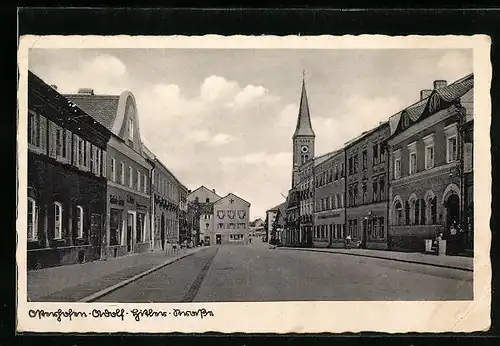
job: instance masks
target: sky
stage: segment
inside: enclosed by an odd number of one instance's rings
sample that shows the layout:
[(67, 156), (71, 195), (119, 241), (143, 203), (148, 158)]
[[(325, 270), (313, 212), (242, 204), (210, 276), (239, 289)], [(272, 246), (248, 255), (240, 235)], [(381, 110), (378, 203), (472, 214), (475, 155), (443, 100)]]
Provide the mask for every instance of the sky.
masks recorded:
[(450, 83), (472, 72), (472, 50), (406, 49), (335, 50), (331, 49), (306, 50), (280, 49), (30, 49), (29, 69), (49, 84), (56, 84), (60, 93), (75, 93), (80, 88), (93, 88), (96, 94), (118, 95), (125, 90), (130, 90), (136, 98), (142, 140), (165, 165), (192, 191), (202, 184), (222, 195), (232, 192), (251, 203), (250, 218), (265, 218), (265, 211), (284, 201), (283, 195), (290, 189), (292, 164), (292, 137), (297, 119), (304, 70), (312, 124), (316, 137), (316, 156), (341, 148), (345, 142), (378, 124), (419, 99), (420, 89), (431, 89), (434, 80), (443, 79)]

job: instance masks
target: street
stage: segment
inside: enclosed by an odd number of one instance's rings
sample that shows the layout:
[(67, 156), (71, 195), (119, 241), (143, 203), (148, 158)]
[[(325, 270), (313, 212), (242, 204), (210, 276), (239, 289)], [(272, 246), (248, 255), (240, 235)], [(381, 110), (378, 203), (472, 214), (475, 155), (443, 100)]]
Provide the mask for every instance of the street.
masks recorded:
[(471, 300), (473, 289), (472, 272), (390, 260), (328, 253), (292, 250), (273, 249), (259, 239), (254, 238), (251, 244), (243, 245), (211, 246), (202, 251), (180, 260), (121, 288), (99, 299), (98, 302), (219, 302), (272, 301), (349, 300)]

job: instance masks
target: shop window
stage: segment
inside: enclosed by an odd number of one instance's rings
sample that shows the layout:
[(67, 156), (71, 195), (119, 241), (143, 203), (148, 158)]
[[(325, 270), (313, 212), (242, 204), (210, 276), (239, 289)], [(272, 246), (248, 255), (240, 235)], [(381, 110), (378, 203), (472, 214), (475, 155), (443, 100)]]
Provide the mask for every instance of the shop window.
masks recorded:
[(28, 225), (27, 236), (28, 240), (37, 240), (38, 236), (38, 209), (36, 203), (36, 201), (32, 198), (28, 198), (28, 216), (27, 221)]
[(62, 220), (63, 214), (62, 205), (58, 202), (54, 202), (54, 239), (61, 239), (62, 237)]

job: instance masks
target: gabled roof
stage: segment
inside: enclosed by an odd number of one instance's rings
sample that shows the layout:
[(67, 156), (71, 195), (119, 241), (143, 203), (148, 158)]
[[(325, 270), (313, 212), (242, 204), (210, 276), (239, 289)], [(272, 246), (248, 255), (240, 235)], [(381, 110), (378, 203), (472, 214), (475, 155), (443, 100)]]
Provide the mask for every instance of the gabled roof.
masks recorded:
[(237, 198), (242, 201), (246, 203), (250, 206), (251, 204), (249, 202), (238, 196), (233, 193), (228, 193), (227, 195), (221, 198), (215, 202), (214, 201), (214, 205), (220, 203), (221, 201), (226, 199), (230, 197), (234, 197)]
[(296, 129), (293, 137), (300, 136), (316, 136), (312, 128), (307, 95), (306, 91), (305, 82), (303, 79), (301, 97), (297, 122)]
[(201, 189), (204, 189), (214, 194), (220, 199), (222, 197), (220, 196), (215, 192), (214, 191), (209, 189), (203, 185), (201, 185), (201, 186), (194, 190), (190, 193), (189, 192), (188, 196), (193, 194), (197, 191)]
[(410, 127), (414, 124), (440, 111), (460, 102), (460, 98), (473, 88), (474, 84), (474, 75), (472, 73), (449, 85), (433, 90), (429, 96), (409, 106), (403, 110), (390, 117), (389, 121), (391, 130), (391, 136), (401, 132)]
[(119, 100), (120, 96), (118, 95), (97, 95), (75, 94), (68, 94), (64, 96), (72, 101), (96, 120), (105, 126), (107, 129), (112, 130), (117, 114)]

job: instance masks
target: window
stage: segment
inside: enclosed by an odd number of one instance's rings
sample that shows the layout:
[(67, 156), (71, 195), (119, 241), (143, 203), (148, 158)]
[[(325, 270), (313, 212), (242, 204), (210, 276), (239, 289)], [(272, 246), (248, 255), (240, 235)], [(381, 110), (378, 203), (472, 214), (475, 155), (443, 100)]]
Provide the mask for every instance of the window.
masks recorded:
[(385, 162), (385, 150), (382, 143), (381, 145), (380, 143), (380, 150), (379, 154), (380, 158), (380, 162)]
[(394, 177), (395, 179), (399, 179), (401, 176), (401, 159), (399, 158), (395, 158), (394, 163)]
[(417, 171), (417, 153), (416, 142), (412, 142), (406, 147), (408, 147), (409, 157), (409, 174), (415, 174)]
[(38, 229), (37, 225), (38, 215), (38, 211), (35, 200), (32, 198), (28, 198), (28, 216), (27, 225), (28, 223), (27, 236), (28, 240), (36, 240), (38, 235), (37, 234)]
[(120, 183), (123, 185), (125, 185), (125, 166), (124, 162), (121, 162), (120, 165)]
[(139, 170), (137, 170), (137, 183), (136, 187), (139, 192), (141, 189), (141, 174)]
[(217, 227), (218, 229), (222, 229), (223, 227), (223, 223), (218, 223)]
[(457, 138), (456, 136), (452, 136), (447, 139), (447, 162), (449, 163), (457, 160)]
[(54, 239), (61, 239), (62, 237), (62, 206), (59, 202), (55, 202), (54, 205)]
[(76, 209), (76, 223), (77, 237), (81, 239), (82, 237), (83, 239), (83, 226), (84, 214), (83, 209), (81, 206), (77, 206)]
[(341, 166), (340, 178), (343, 178), (344, 176), (344, 172), (345, 166), (343, 162), (342, 161)]
[(454, 123), (452, 124), (447, 126), (444, 130), (446, 138), (446, 162), (448, 163), (453, 162), (457, 160), (457, 125), (458, 124)]
[(34, 146), (39, 147), (40, 145), (40, 116), (37, 114), (30, 112), (29, 111), (28, 118), (28, 143)]
[(132, 117), (129, 117), (128, 120), (128, 128), (129, 140), (133, 141), (134, 137), (134, 130), (133, 121)]
[(230, 241), (239, 241), (243, 240), (243, 234), (230, 234)]
[(349, 175), (353, 174), (353, 159), (351, 156), (348, 160), (348, 171)]
[(129, 187), (132, 188), (133, 186), (133, 168), (129, 166)]
[(380, 188), (379, 187), (380, 196), (380, 200), (384, 200), (385, 198), (385, 184), (384, 180), (380, 180), (379, 184)]
[(373, 147), (373, 165), (377, 164), (378, 162), (378, 144), (374, 144)]
[(434, 167), (434, 140), (435, 134), (431, 134), (423, 138), (423, 140), (425, 148), (425, 170), (430, 169)]
[(67, 146), (66, 137), (66, 130), (64, 129), (57, 128), (56, 131), (56, 157), (65, 158), (66, 158), (66, 144)]
[(208, 229), (209, 227), (209, 223), (205, 223), (205, 228)]
[(415, 174), (417, 170), (417, 156), (416, 152), (412, 152), (411, 154), (410, 152), (410, 159), (409, 174)]
[(425, 147), (425, 170), (430, 169), (434, 167), (434, 145), (430, 145)]
[(373, 194), (372, 198), (373, 202), (376, 202), (378, 199), (378, 194), (377, 190), (378, 192), (377, 186), (378, 188), (378, 184), (377, 182), (373, 182), (372, 185)]
[(340, 206), (342, 209), (344, 206), (344, 193), (341, 193), (340, 196), (341, 205)]
[(362, 202), (363, 204), (368, 202), (367, 199), (367, 187), (366, 183), (363, 183), (362, 188)]
[(399, 226), (404, 224), (403, 219), (403, 208), (401, 202), (397, 201), (396, 201), (394, 206), (395, 214), (395, 221), (394, 219), (395, 225)]
[(96, 175), (101, 175), (101, 170), (102, 156), (102, 152), (100, 148), (96, 148), (97, 157), (96, 170)]
[(206, 198), (206, 203), (210, 203), (210, 198)]
[(116, 180), (116, 162), (114, 158), (111, 158), (111, 162), (110, 166), (111, 172), (111, 181), (115, 182)]
[(378, 221), (379, 227), (379, 238), (383, 239), (385, 237), (384, 232), (384, 217), (379, 217), (379, 223)]
[(146, 193), (147, 193), (147, 179), (146, 174), (143, 174), (143, 192)]
[(353, 159), (353, 163), (354, 169), (353, 167), (354, 173), (357, 173), (359, 170), (358, 155), (356, 154)]
[(96, 153), (96, 149), (91, 143), (90, 145), (90, 171), (93, 173), (97, 172), (96, 171), (96, 160), (97, 162)]
[(410, 224), (410, 205), (408, 201), (406, 201), (405, 204), (405, 224), (408, 225)]
[(77, 155), (77, 165), (80, 166), (80, 167), (85, 165), (85, 153), (84, 142), (81, 138), (77, 137), (78, 154)]
[(368, 163), (367, 154), (367, 150), (364, 150), (362, 153), (362, 169), (365, 170), (367, 169), (367, 161)]

